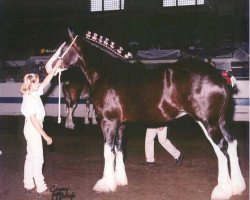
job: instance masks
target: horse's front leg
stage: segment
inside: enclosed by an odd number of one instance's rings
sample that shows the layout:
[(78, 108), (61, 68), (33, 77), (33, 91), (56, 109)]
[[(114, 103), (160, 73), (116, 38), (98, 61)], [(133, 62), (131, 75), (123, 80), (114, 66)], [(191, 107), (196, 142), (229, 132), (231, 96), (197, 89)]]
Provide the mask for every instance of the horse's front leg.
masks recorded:
[(116, 179), (115, 181), (114, 164), (115, 157), (114, 152), (114, 140), (117, 128), (117, 122), (114, 120), (110, 120), (106, 118), (107, 119), (103, 119), (101, 123), (101, 127), (103, 132), (104, 140), (104, 157), (105, 161), (104, 168), (103, 177), (96, 184), (93, 189), (98, 192), (106, 192), (115, 191), (117, 186)]
[(119, 127), (117, 134), (115, 138), (115, 151), (116, 157), (115, 174), (115, 178), (118, 186), (123, 186), (128, 184), (127, 177), (125, 169), (125, 167), (123, 159), (123, 137), (125, 126), (126, 125), (123, 125)]
[(73, 121), (73, 113), (74, 109), (76, 106), (76, 105), (75, 103), (72, 107), (68, 106), (67, 106), (66, 110), (67, 108), (66, 112), (67, 110), (67, 115), (65, 123), (65, 128), (74, 129), (75, 125)]

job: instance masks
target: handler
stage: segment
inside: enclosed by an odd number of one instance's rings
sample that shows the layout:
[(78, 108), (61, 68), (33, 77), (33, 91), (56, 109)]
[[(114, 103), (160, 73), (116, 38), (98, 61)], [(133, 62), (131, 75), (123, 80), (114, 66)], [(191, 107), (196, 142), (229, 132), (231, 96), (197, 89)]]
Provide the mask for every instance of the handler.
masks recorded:
[(175, 162), (176, 166), (179, 166), (181, 163), (183, 156), (179, 150), (167, 139), (167, 127), (162, 127), (158, 128), (148, 128), (146, 132), (145, 143), (145, 150), (146, 162), (145, 162), (140, 165), (145, 166), (153, 166), (154, 164), (155, 159), (154, 156), (154, 139), (156, 136), (157, 134), (159, 143), (163, 146), (166, 151), (170, 153), (175, 159), (176, 163)]
[(62, 65), (62, 60), (58, 60), (56, 64), (52, 71), (49, 73), (41, 84), (39, 84), (39, 75), (31, 73), (24, 76), (24, 82), (21, 87), (21, 92), (23, 96), (23, 101), (21, 107), (21, 113), (25, 116), (24, 133), (25, 138), (27, 142), (27, 153), (25, 162), (24, 167), (24, 187), (26, 193), (30, 193), (35, 191), (35, 185), (38, 195), (47, 196), (51, 194), (47, 189), (42, 172), (42, 168), (44, 161), (43, 153), (42, 136), (46, 141), (48, 145), (52, 144), (52, 138), (47, 135), (43, 128), (43, 123), (45, 115), (44, 107), (40, 97), (43, 93), (43, 89), (49, 84), (52, 78), (58, 67)]

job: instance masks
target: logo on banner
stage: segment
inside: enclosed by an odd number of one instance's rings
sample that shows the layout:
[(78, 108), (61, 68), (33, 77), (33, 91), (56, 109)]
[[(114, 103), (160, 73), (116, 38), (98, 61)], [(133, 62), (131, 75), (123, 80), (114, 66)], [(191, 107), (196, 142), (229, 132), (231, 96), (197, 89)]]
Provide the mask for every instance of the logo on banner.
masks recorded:
[(41, 49), (40, 50), (40, 54), (54, 53), (55, 53), (57, 49), (47, 49), (43, 48)]

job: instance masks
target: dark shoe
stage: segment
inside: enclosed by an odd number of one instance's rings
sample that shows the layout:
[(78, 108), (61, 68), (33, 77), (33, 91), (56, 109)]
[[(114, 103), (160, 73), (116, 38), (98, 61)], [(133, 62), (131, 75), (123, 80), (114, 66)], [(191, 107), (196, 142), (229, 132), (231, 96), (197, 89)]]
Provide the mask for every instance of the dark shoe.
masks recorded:
[(154, 162), (150, 162), (144, 161), (146, 162), (141, 163), (141, 166), (154, 166)]
[(25, 194), (29, 194), (37, 192), (36, 191), (35, 187), (31, 189), (29, 189), (25, 188), (25, 192), (24, 190)]
[(37, 194), (39, 196), (51, 196), (52, 194), (48, 189), (42, 192)]
[(181, 163), (183, 158), (183, 154), (181, 153), (179, 157), (178, 158), (177, 160), (176, 158), (176, 166), (178, 167)]

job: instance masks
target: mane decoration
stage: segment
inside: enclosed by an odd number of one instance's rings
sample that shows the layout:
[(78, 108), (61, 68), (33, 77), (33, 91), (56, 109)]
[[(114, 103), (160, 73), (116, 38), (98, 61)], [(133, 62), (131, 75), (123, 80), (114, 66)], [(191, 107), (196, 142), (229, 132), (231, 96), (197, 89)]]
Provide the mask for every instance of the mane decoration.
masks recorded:
[(114, 57), (116, 57), (120, 58), (124, 60), (129, 60), (133, 58), (132, 54), (130, 52), (124, 53), (123, 50), (124, 50), (120, 45), (119, 47), (115, 45), (116, 44), (112, 41), (108, 41), (110, 40), (107, 38), (104, 39), (104, 37), (100, 35), (99, 38), (97, 33), (92, 33), (89, 31), (88, 30), (85, 36), (84, 40), (99, 48), (109, 54)]

